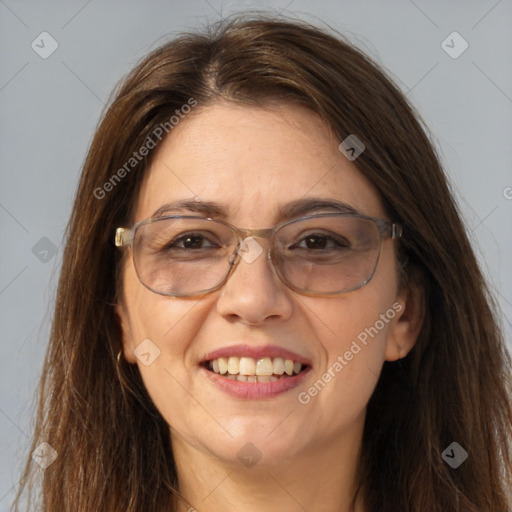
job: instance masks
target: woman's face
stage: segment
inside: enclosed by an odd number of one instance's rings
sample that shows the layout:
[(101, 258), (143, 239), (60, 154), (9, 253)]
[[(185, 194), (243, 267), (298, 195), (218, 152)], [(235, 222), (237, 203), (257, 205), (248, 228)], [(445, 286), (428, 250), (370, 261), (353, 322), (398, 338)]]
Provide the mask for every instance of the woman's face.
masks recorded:
[[(259, 464), (273, 464), (293, 455), (312, 454), (343, 439), (354, 442), (361, 434), (367, 402), (372, 394), (385, 359), (392, 360), (404, 355), (413, 344), (401, 317), (406, 302), (398, 292), (394, 242), (390, 238), (384, 239), (379, 262), (372, 280), (362, 288), (339, 296), (321, 297), (301, 295), (283, 285), (267, 257), (269, 240), (257, 239), (255, 258), (242, 259), (223, 287), (200, 297), (180, 298), (159, 295), (144, 287), (138, 280), (131, 257), (125, 260), (122, 302), (118, 308), (124, 332), (124, 358), (137, 365), (150, 396), (170, 427), (174, 450), (181, 448), (236, 465), (260, 458)], [(345, 203), (362, 214), (379, 218), (387, 218), (377, 192), (350, 161), (338, 149), (338, 143), (316, 115), (299, 106), (252, 108), (217, 102), (182, 120), (158, 149), (141, 189), (135, 211), (135, 222), (151, 217), (164, 205), (184, 200), (215, 203), (225, 212), (225, 216), (184, 209), (170, 211), (166, 214), (213, 216), (241, 228), (268, 228), (284, 222), (279, 212), (292, 202), (318, 198)], [(207, 369), (211, 360), (219, 357), (248, 357), (241, 364), (251, 374), (252, 364), (269, 357), (272, 373), (282, 372), (280, 358), (301, 362), (305, 370), (297, 376), (249, 380), (258, 382), (239, 382)], [(337, 213), (326, 207), (302, 214)], [(234, 358), (230, 364), (234, 373), (239, 369)], [(259, 365), (265, 371), (268, 359)]]

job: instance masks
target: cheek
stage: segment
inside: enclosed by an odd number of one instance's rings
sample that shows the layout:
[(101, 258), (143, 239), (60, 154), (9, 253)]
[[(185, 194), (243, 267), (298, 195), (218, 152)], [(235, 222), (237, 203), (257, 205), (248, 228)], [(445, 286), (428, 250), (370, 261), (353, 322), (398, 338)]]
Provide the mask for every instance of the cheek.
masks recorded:
[[(210, 304), (206, 297), (187, 300), (161, 296), (152, 292), (141, 285), (133, 270), (128, 267), (125, 274), (124, 295), (125, 299), (125, 321), (128, 328), (124, 333), (125, 349), (129, 362), (137, 365), (145, 387), (153, 403), (169, 424), (181, 431), (188, 431), (182, 424), (187, 419), (200, 421), (202, 411), (190, 397), (188, 390), (192, 389), (193, 379), (192, 362), (189, 349), (203, 324)], [(187, 418), (183, 418), (183, 410), (187, 410)]]
[(387, 338), (392, 319), (392, 314), (391, 302), (383, 304), (382, 299), (370, 300), (367, 296), (367, 300), (348, 301), (341, 307), (331, 306), (329, 311), (326, 307), (324, 318), (331, 316), (325, 322), (329, 327), (329, 335), (323, 338), (322, 344), (326, 353), (328, 363), (332, 365), (334, 361), (341, 361), (347, 373), (351, 373), (362, 366), (371, 366), (372, 370), (377, 363), (378, 368), (384, 359)]
[[(189, 350), (203, 325), (212, 305), (213, 296), (196, 297), (187, 299), (170, 297), (157, 294), (149, 290), (140, 283), (132, 265), (127, 265), (124, 276), (123, 296), (125, 305), (121, 313), (123, 328), (123, 341), (128, 355), (133, 355), (134, 350), (145, 340), (149, 339), (160, 351), (161, 355), (158, 359), (159, 364), (175, 367), (178, 363), (185, 367), (193, 363), (189, 358)], [(138, 364), (142, 371), (148, 367), (141, 365), (141, 361), (134, 357), (133, 362)]]
[(313, 329), (317, 334), (323, 353), (321, 367), (317, 368), (313, 379), (303, 388), (299, 390), (298, 399), (299, 403), (311, 408), (311, 413), (321, 417), (334, 430), (349, 423), (363, 413), (377, 383), (384, 362), (388, 336), (396, 316), (393, 306), (395, 298), (393, 284), (388, 280), (376, 281), (372, 285), (363, 288), (339, 298), (308, 304), (316, 314)]

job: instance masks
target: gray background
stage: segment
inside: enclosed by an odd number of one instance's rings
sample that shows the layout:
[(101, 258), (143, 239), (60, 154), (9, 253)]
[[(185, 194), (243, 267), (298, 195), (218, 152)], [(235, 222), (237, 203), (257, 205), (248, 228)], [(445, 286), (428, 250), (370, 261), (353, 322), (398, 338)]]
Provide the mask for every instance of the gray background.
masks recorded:
[[(512, 0), (451, 1), (401, 0), (386, 1), (332, 1), (281, 0), (253, 2), (191, 0), (186, 2), (143, 1), (32, 1), (0, 0), (0, 226), (2, 238), (0, 274), (1, 356), (0, 363), (0, 511), (9, 510), (20, 468), (32, 432), (34, 397), (46, 344), (62, 251), (62, 235), (70, 210), (81, 165), (100, 115), (115, 83), (145, 54), (177, 31), (194, 28), (245, 8), (262, 8), (275, 12), (283, 12), (313, 21), (322, 20), (341, 32), (385, 66), (419, 110), (434, 135), (479, 258), (502, 307), (505, 331), (510, 344), (512, 309), (512, 215), (512, 30)], [(455, 30), (470, 44), (458, 58), (452, 58), (440, 44)], [(56, 51), (45, 60), (31, 48), (32, 41), (42, 46), (39, 36), (45, 30), (59, 43)], [(450, 38), (445, 45), (450, 52), (460, 52), (462, 40)], [(51, 48), (46, 38), (45, 51)]]

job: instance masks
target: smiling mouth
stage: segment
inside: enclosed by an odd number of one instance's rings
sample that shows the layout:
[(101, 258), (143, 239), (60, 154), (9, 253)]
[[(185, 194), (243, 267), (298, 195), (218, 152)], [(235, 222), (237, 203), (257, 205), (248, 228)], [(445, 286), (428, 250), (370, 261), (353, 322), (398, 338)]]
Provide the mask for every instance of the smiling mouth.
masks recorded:
[(263, 383), (274, 382), (278, 380), (285, 379), (293, 377), (306, 370), (308, 367), (299, 362), (279, 357), (272, 358), (268, 357), (257, 359), (250, 357), (240, 357), (232, 356), (230, 357), (221, 357), (211, 360), (205, 362), (205, 368), (210, 371), (231, 380), (235, 380), (240, 382)]

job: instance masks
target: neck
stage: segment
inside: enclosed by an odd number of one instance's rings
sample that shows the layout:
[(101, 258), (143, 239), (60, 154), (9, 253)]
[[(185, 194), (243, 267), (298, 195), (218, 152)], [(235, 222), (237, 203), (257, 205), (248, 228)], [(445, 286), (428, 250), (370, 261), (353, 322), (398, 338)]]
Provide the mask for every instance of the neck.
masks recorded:
[(351, 507), (355, 486), (355, 475), (361, 447), (362, 425), (358, 425), (352, 431), (307, 448), (287, 460), (259, 462), (249, 468), (239, 461), (220, 460), (206, 451), (191, 446), (173, 432), (172, 439), (173, 450), (178, 472), (180, 494), (186, 499), (179, 502), (176, 511), (181, 512), (224, 512), (228, 510), (242, 510), (246, 512), (274, 512), (278, 511), (297, 512), (325, 512), (329, 511), (344, 512), (365, 512), (361, 502), (357, 502), (354, 508)]

